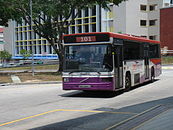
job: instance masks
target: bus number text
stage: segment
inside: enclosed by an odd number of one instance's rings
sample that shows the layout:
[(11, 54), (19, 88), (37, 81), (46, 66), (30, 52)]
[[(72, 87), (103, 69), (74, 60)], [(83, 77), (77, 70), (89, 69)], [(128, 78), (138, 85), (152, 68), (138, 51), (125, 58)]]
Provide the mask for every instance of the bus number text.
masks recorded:
[(76, 37), (76, 42), (92, 42), (96, 41), (96, 37), (94, 36), (85, 36), (83, 37)]

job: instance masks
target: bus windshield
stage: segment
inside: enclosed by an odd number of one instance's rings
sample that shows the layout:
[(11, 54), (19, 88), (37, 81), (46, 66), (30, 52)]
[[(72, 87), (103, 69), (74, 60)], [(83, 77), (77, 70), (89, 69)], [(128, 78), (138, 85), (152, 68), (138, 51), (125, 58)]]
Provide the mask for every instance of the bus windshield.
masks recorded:
[(107, 44), (104, 44), (100, 45), (81, 45), (69, 46), (65, 46), (65, 55), (64, 68), (64, 72), (72, 72), (70, 73), (77, 72), (109, 72), (113, 70), (113, 66), (112, 53), (111, 45)]

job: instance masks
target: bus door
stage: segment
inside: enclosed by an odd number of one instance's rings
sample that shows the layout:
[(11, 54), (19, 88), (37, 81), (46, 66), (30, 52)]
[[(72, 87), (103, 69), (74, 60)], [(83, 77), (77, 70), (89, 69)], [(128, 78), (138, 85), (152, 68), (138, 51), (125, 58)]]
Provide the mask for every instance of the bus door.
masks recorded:
[(119, 39), (114, 39), (114, 48), (113, 46), (114, 50), (113, 48), (114, 52), (113, 50), (114, 54), (114, 74), (115, 76), (114, 75), (115, 81), (114, 79), (115, 83), (115, 87), (116, 89), (118, 88), (122, 88), (123, 86), (123, 40)]
[(149, 79), (149, 45), (145, 44), (147, 45), (144, 45), (144, 58), (145, 72), (145, 79)]

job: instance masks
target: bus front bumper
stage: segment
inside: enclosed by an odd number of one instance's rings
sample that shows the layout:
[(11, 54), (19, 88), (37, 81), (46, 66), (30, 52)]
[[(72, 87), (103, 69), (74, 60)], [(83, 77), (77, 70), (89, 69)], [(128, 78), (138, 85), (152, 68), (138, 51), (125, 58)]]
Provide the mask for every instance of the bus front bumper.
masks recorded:
[(92, 91), (98, 91), (96, 90), (101, 91), (114, 91), (113, 87), (113, 83), (109, 82), (107, 83), (81, 83), (83, 84), (79, 83), (81, 84), (77, 83), (63, 83), (63, 90), (92, 90), (90, 91), (94, 90)]

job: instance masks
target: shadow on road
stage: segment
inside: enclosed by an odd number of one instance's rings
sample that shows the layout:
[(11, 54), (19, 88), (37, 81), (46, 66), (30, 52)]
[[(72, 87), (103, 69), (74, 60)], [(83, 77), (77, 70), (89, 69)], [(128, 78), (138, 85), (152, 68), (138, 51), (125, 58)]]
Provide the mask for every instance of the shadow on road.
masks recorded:
[[(99, 108), (95, 110), (105, 111), (104, 112), (95, 114), (96, 113), (85, 116), (64, 121), (47, 125), (40, 127), (31, 129), (34, 130), (81, 130), (104, 130), (111, 127), (111, 126), (115, 126), (110, 130), (115, 130), (121, 127), (122, 128), (126, 130), (130, 130), (132, 128), (136, 127), (137, 125), (139, 126), (145, 122), (152, 119), (162, 113), (169, 109), (173, 109), (173, 97), (169, 97), (167, 98), (161, 99), (134, 105), (125, 107), (119, 109), (107, 108)], [(167, 127), (168, 123), (163, 125), (160, 121), (160, 125), (158, 122), (156, 124), (152, 124), (153, 129), (154, 128), (159, 127), (163, 129)], [(165, 110), (162, 108), (166, 108)], [(160, 106), (158, 105), (163, 104)], [(131, 119), (131, 120), (128, 119), (132, 118)], [(120, 125), (115, 125), (118, 124)], [(173, 123), (172, 126), (173, 128)]]
[[(83, 98), (112, 98), (120, 95), (124, 93), (124, 92), (123, 90), (115, 92), (103, 91), (82, 91), (79, 90), (71, 92), (70, 91), (67, 93), (59, 96), (66, 97), (73, 97), (80, 98), (78, 97)], [(141, 84), (131, 88), (132, 89), (128, 91), (130, 91), (141, 87), (145, 87), (147, 85), (151, 83), (152, 82), (147, 82), (143, 84)], [(157, 79), (153, 82), (155, 82), (159, 81), (159, 79)]]
[(119, 92), (111, 92), (97, 91), (76, 91), (74, 92), (70, 92), (66, 94), (60, 95), (63, 97), (73, 97), (80, 98), (78, 97), (83, 98), (111, 98), (119, 95), (123, 93), (123, 91)]

